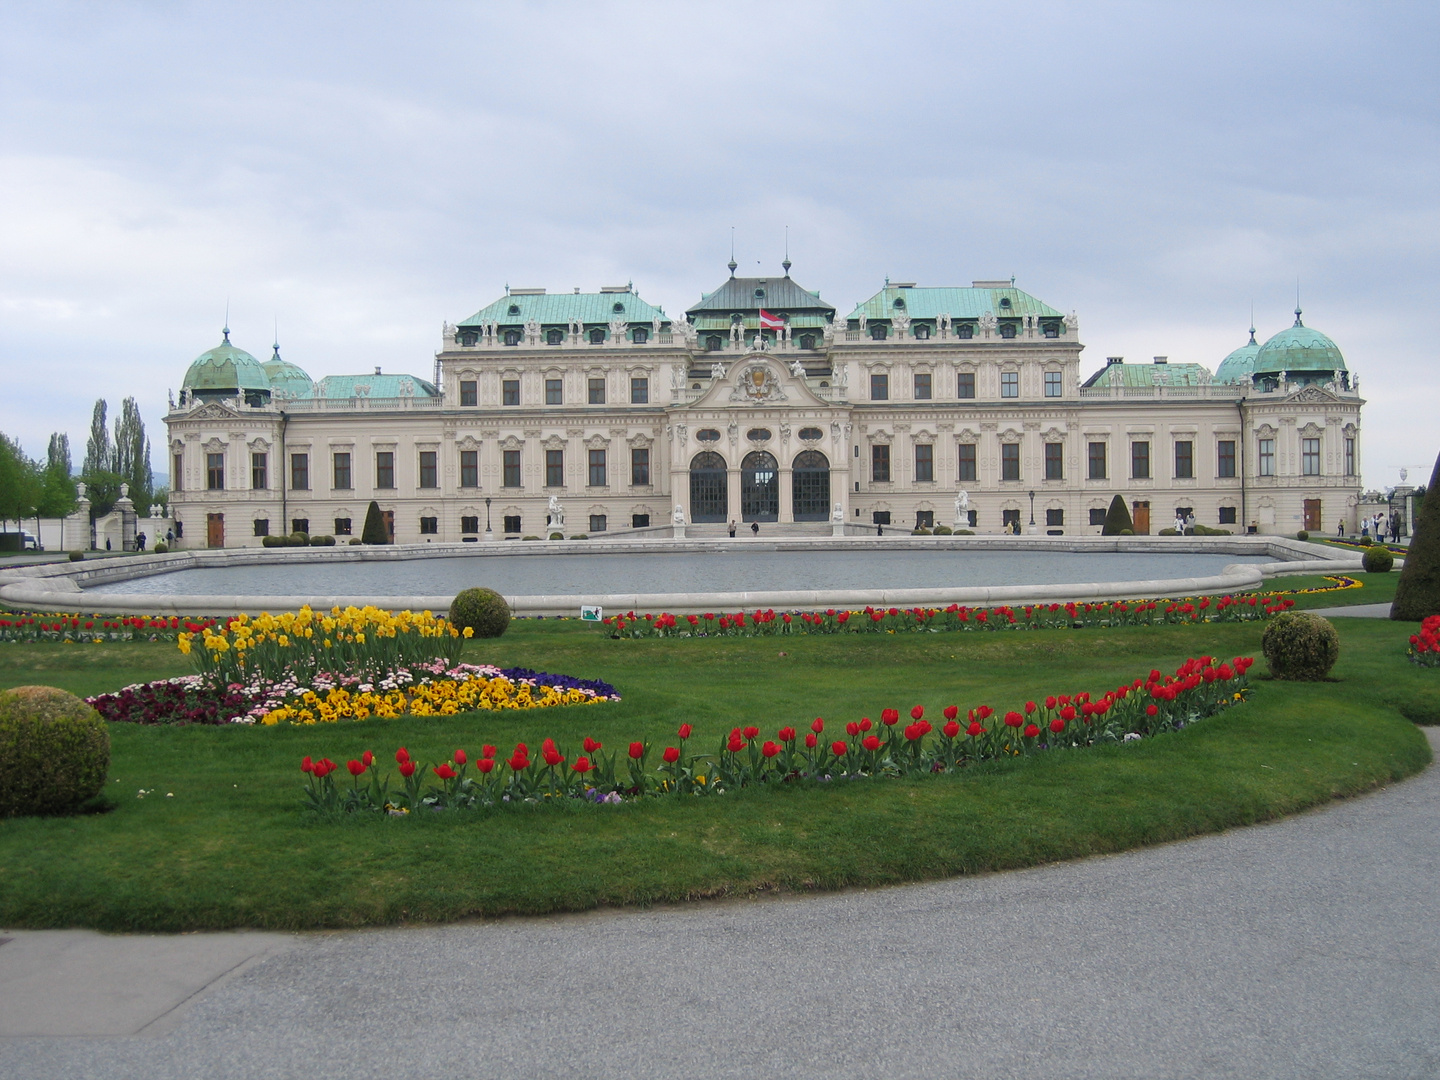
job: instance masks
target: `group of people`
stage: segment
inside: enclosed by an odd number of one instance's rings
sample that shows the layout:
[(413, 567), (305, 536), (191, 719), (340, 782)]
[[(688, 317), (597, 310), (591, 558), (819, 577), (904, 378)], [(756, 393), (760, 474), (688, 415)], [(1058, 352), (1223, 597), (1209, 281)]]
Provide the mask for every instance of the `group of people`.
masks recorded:
[[(1378, 512), (1361, 520), (1361, 536), (1365, 538), (1373, 537), (1382, 542), (1388, 532), (1392, 543), (1398, 543), (1400, 539), (1401, 524), (1399, 515), (1393, 512), (1387, 516), (1382, 512)], [(1345, 535), (1343, 519), (1339, 525), (1337, 533), (1341, 538)]]
[(1183, 514), (1177, 512), (1173, 527), (1176, 534), (1182, 536), (1193, 532), (1196, 523), (1196, 519), (1193, 513)]

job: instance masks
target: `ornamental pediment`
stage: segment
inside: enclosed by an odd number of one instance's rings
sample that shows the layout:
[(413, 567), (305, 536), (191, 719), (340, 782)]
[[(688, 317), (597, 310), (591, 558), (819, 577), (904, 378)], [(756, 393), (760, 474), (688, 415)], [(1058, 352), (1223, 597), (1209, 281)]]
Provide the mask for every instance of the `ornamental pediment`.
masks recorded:
[(778, 405), (807, 408), (831, 408), (830, 404), (817, 396), (810, 390), (798, 361), (793, 365), (799, 372), (786, 365), (781, 358), (764, 352), (754, 352), (728, 365), (718, 359), (711, 364), (712, 385), (689, 407), (693, 409), (750, 407)]
[(210, 401), (189, 413), (185, 419), (202, 420), (226, 420), (239, 418), (241, 414), (236, 410), (223, 405), (218, 402)]
[(1292, 394), (1288, 399), (1291, 403), (1300, 404), (1332, 404), (1340, 401), (1339, 396), (1321, 387), (1312, 384), (1304, 387)]

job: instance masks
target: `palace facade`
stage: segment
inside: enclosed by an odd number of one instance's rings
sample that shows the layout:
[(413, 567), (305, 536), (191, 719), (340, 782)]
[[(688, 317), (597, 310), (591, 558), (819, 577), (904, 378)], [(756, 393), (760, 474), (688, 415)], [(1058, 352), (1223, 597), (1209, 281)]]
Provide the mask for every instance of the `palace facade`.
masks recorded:
[(1273, 533), (1353, 527), (1360, 488), (1359, 389), (1335, 343), (1300, 320), (1259, 344), (1254, 336), (1211, 370), (1191, 363), (1127, 363), (1117, 357), (1082, 382), (1078, 321), (1002, 279), (946, 289), (893, 281), (847, 315), (793, 281), (788, 260), (777, 278), (731, 277), (674, 318), (622, 285), (586, 294), (515, 288), (458, 324), (445, 324), (430, 378), (385, 372), (319, 378), (274, 353), (265, 363), (225, 340), (193, 361), (166, 419), (172, 486), (170, 508), (184, 547), (256, 546), (266, 535), (299, 532), (357, 538), (373, 499), (398, 543), (609, 533), (686, 522), (693, 536), (755, 521), (829, 533), (835, 526), (960, 527), (983, 533), (1095, 534), (1117, 492), (1129, 503), (1137, 532), (1159, 531), (1181, 514), (1212, 528)]

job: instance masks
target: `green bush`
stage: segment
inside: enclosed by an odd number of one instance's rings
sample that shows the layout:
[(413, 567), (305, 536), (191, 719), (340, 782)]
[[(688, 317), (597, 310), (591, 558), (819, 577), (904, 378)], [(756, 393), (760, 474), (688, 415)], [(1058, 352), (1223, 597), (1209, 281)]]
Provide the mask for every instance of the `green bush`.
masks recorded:
[(262, 539), (262, 547), (269, 548), (286, 546), (288, 538), (280, 536), (265, 535)]
[(363, 544), (361, 539), (352, 537), (348, 542), (350, 546), (357, 546)]
[(1366, 549), (1362, 557), (1362, 564), (1366, 573), (1387, 573), (1392, 570), (1394, 563), (1394, 557), (1388, 549), (1382, 546), (1371, 546)]
[(523, 542), (524, 541), (538, 541), (542, 538), (537, 535), (526, 535), (521, 538)]
[(73, 562), (84, 561), (85, 557), (85, 553), (82, 551), (72, 551), (68, 553), (69, 561)]
[(1309, 540), (1309, 532), (1302, 530), (1296, 533), (1296, 540), (1304, 542)]
[(1405, 556), (1405, 563), (1400, 573), (1391, 612), (1391, 619), (1418, 621), (1434, 614), (1440, 614), (1440, 495), (1435, 494), (1440, 483), (1440, 455), (1436, 462), (1423, 504), (1417, 516), (1412, 537)]
[(153, 547), (153, 553), (158, 554), (167, 553), (169, 549), (166, 543), (162, 541), (159, 541)]
[(575, 540), (589, 540), (588, 534), (574, 534), (568, 539)]
[(1225, 536), (1232, 535), (1231, 530), (1214, 528), (1208, 527), (1197, 523), (1193, 528), (1194, 535), (1205, 536)]
[(1173, 527), (1169, 527), (1159, 530), (1158, 535), (1165, 536), (1175, 536), (1179, 535)]
[(1289, 611), (1276, 616), (1267, 626), (1262, 636), (1262, 649), (1274, 678), (1285, 680), (1315, 681), (1324, 678), (1338, 659), (1340, 646), (1338, 634), (1328, 620), (1311, 612)]
[(294, 532), (288, 538), (288, 546), (295, 546), (300, 547), (309, 546), (310, 538), (307, 533), (299, 532)]
[(969, 529), (954, 529), (951, 535), (962, 536), (971, 536), (975, 535), (974, 531)]
[(104, 723), (89, 704), (66, 691), (44, 686), (24, 686), (0, 693), (0, 817), (71, 812), (103, 791), (110, 758), (110, 738)]
[(941, 525), (934, 528), (933, 534), (938, 536), (947, 535), (953, 535), (953, 531), (950, 526)]
[(458, 594), (452, 602), (448, 617), (451, 624), (462, 631), (467, 627), (471, 628), (476, 638), (493, 638), (501, 636), (508, 627), (511, 616), (507, 602), (499, 593), (487, 588), (477, 587), (464, 590)]
[(327, 535), (310, 536), (309, 542), (310, 546), (324, 547), (335, 546), (336, 541), (334, 536)]
[(1102, 535), (1133, 535), (1133, 523), (1130, 513), (1123, 496), (1117, 494), (1111, 500), (1102, 529)]
[(361, 535), (361, 542), (368, 545), (383, 545), (389, 543), (389, 537), (385, 522), (377, 502), (371, 501), (368, 508)]
[(553, 540), (563, 540), (564, 536), (561, 532), (555, 531), (548, 534), (548, 539)]
[(931, 530), (927, 528), (918, 526), (912, 530), (912, 535), (928, 536), (933, 534)]

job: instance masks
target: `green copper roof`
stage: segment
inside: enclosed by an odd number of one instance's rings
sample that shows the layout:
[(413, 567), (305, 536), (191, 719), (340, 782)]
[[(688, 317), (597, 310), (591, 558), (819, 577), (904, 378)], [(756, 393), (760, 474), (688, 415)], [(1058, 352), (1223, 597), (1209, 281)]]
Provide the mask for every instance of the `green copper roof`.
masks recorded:
[(272, 358), (261, 365), (269, 381), (273, 398), (292, 400), (310, 397), (314, 391), (314, 381), (301, 367), (281, 358), (276, 343)]
[(578, 319), (584, 324), (605, 325), (613, 318), (620, 317), (631, 323), (652, 323), (658, 317), (666, 326), (670, 322), (661, 309), (646, 302), (632, 291), (626, 292), (539, 294), (533, 293), (512, 293), (489, 304), (457, 325), (465, 327), (492, 322), (502, 326), (521, 326), (532, 319), (544, 326), (567, 326), (572, 319)]
[[(863, 311), (868, 321), (889, 320), (902, 309), (914, 320), (936, 319), (940, 314), (948, 314), (953, 319), (974, 319), (988, 312), (999, 318), (1033, 315), (1060, 318), (1063, 314), (1016, 287), (998, 288), (973, 287), (964, 288), (888, 285), (883, 290), (857, 306), (848, 316), (848, 320), (857, 320)], [(903, 302), (903, 307), (896, 307), (896, 300)], [(1003, 305), (1002, 300), (1009, 300), (1009, 306)]]
[(326, 376), (316, 385), (314, 394), (315, 398), (344, 399), (359, 397), (369, 398), (434, 397), (439, 395), (438, 389), (430, 382), (407, 374), (371, 374)]
[(1202, 365), (1192, 363), (1130, 364), (1118, 362), (1111, 363), (1085, 381), (1084, 387), (1107, 387), (1120, 386), (1134, 388), (1196, 386), (1211, 381), (1209, 370)]
[(687, 313), (693, 318), (706, 316), (717, 317), (722, 315), (727, 319), (732, 313), (751, 314), (762, 308), (773, 314), (789, 314), (793, 316), (801, 312), (830, 317), (835, 311), (834, 306), (820, 299), (819, 294), (804, 289), (787, 276), (777, 278), (732, 277), (711, 293), (703, 294), (700, 302), (687, 309)]
[(224, 331), (223, 342), (197, 357), (186, 372), (182, 385), (183, 389), (202, 394), (233, 394), (247, 390), (268, 391), (270, 386), (266, 373), (259, 361), (247, 352), (229, 343), (228, 326)]
[(1272, 336), (1260, 349), (1256, 357), (1254, 370), (1255, 374), (1277, 374), (1289, 371), (1307, 371), (1326, 372), (1347, 370), (1344, 359), (1336, 344), (1326, 335), (1302, 324), (1298, 307), (1294, 325)]
[(1254, 370), (1256, 357), (1261, 347), (1255, 340), (1255, 329), (1251, 327), (1249, 342), (1228, 354), (1218, 367), (1215, 374), (1215, 382), (1229, 384), (1241, 381), (1249, 376)]

